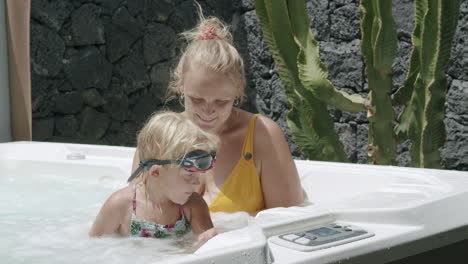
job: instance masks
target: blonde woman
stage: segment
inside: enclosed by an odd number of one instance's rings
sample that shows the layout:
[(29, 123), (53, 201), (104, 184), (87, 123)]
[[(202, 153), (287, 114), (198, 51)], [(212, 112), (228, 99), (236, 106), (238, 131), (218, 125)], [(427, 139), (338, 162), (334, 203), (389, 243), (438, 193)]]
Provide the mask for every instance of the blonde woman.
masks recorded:
[(200, 195), (196, 192), (200, 185), (199, 175), (213, 168), (215, 160), (215, 155), (219, 140), (217, 136), (201, 129), (190, 120), (181, 114), (169, 112), (162, 112), (152, 116), (138, 135), (138, 157), (141, 161), (128, 180), (132, 184), (113, 193), (103, 205), (89, 233), (90, 236), (101, 236), (106, 234), (115, 233), (125, 236), (138, 236), (158, 238), (176, 237), (192, 231), (200, 241), (205, 241), (218, 234), (213, 226), (206, 203)]
[[(261, 210), (274, 207), (284, 207), (300, 205), (304, 202), (304, 196), (299, 180), (298, 173), (281, 129), (274, 121), (266, 117), (250, 113), (239, 108), (245, 98), (244, 89), (246, 84), (243, 61), (232, 42), (232, 38), (227, 26), (217, 18), (204, 18), (199, 6), (199, 24), (193, 29), (182, 34), (189, 41), (173, 74), (172, 91), (179, 96), (185, 108), (184, 114), (204, 130), (215, 133), (220, 137), (221, 143), (218, 151), (216, 168), (206, 175), (202, 181), (200, 192), (209, 205), (210, 212), (230, 212), (245, 211), (253, 215)], [(140, 159), (135, 154), (134, 167), (136, 168)]]

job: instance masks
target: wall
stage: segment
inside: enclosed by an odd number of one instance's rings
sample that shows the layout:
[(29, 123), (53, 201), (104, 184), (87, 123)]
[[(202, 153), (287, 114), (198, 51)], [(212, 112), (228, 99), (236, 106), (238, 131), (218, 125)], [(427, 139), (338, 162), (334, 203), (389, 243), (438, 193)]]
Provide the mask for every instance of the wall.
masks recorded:
[[(163, 107), (170, 70), (179, 55), (180, 43), (177, 39), (178, 33), (195, 25), (196, 19), (192, 0), (79, 0), (65, 1), (33, 0), (32, 4), (31, 29), (33, 132), (33, 140), (58, 141), (118, 145), (134, 145), (135, 133), (150, 113)], [(302, 154), (290, 139), (290, 134), (285, 121), (287, 106), (283, 89), (270, 54), (263, 40), (252, 0), (199, 0), (206, 14), (219, 16), (231, 25), (236, 45), (245, 59), (248, 79), (247, 89), (248, 101), (243, 108), (269, 117), (278, 122), (284, 131), (294, 157), (302, 158)], [(321, 47), (321, 55), (330, 72), (330, 79), (336, 88), (366, 96), (368, 92), (363, 60), (360, 54), (360, 37), (358, 0), (308, 0), (307, 5), (314, 34)], [(468, 87), (467, 44), (467, 0), (462, 0), (458, 29), (455, 38), (450, 65), (447, 72), (450, 80), (447, 102), (446, 125), (448, 133), (446, 147), (442, 150), (443, 166), (450, 169), (468, 170)], [(367, 163), (366, 149), (368, 124), (365, 113), (351, 114), (330, 108), (338, 132), (352, 162)], [(411, 35), (413, 27), (413, 2), (408, 0), (394, 0), (394, 14), (398, 28), (399, 47), (394, 66), (394, 88), (399, 87), (405, 79), (411, 45)], [(408, 144), (400, 144), (398, 160), (400, 166), (409, 165)], [(177, 102), (170, 102), (169, 108), (180, 109)]]
[(6, 14), (5, 1), (0, 1), (0, 142), (7, 142), (11, 141), (10, 109), (10, 102), (8, 79), (8, 67), (7, 44), (7, 35), (6, 18)]

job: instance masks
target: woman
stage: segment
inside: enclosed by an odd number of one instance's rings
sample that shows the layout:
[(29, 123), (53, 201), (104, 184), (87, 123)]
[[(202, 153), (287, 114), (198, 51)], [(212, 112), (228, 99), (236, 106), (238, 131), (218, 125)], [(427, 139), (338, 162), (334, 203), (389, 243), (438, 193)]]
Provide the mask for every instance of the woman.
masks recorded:
[[(232, 44), (232, 37), (226, 25), (216, 18), (204, 18), (200, 9), (199, 11), (200, 22), (195, 28), (182, 34), (188, 39), (188, 44), (174, 72), (171, 87), (172, 91), (178, 95), (185, 108), (184, 114), (204, 130), (216, 133), (220, 138), (221, 142), (216, 159), (216, 167), (205, 174), (200, 187), (200, 191), (209, 206), (211, 212), (223, 211), (228, 212), (245, 211), (252, 214), (267, 208), (301, 205), (305, 199), (296, 168), (283, 134), (278, 125), (269, 118), (253, 114), (238, 108), (244, 98), (245, 78), (243, 60)], [(138, 158), (135, 154), (133, 169), (137, 167), (139, 162)]]

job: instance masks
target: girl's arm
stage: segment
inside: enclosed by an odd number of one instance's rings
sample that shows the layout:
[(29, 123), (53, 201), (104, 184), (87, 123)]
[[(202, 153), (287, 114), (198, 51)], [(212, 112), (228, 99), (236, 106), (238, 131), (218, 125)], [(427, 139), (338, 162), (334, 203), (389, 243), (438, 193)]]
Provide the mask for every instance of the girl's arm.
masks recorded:
[(122, 222), (127, 213), (128, 209), (128, 203), (125, 203), (125, 188), (112, 194), (104, 204), (101, 209), (96, 218), (88, 234), (89, 236), (94, 237), (100, 236), (117, 232), (119, 233), (119, 230)]
[(274, 121), (266, 117), (261, 116), (256, 120), (254, 142), (254, 149), (256, 164), (260, 170), (260, 174), (261, 182), (266, 208), (295, 206), (300, 205), (304, 202), (304, 193), (301, 186), (297, 169), (291, 155), (288, 145), (280, 128)]
[(217, 230), (213, 226), (208, 207), (204, 199), (197, 193), (193, 193), (188, 201), (184, 207), (188, 209), (189, 213), (188, 218), (192, 227), (192, 232), (198, 236), (198, 240), (205, 242), (213, 237), (218, 234)]

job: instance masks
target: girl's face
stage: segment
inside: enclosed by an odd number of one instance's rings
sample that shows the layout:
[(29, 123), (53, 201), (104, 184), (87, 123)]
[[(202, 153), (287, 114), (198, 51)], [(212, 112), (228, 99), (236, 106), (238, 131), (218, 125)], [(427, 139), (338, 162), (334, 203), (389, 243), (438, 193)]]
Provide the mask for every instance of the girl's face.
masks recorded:
[(201, 68), (188, 70), (184, 79), (183, 93), (185, 97), (184, 101), (185, 107), (185, 112), (198, 126), (207, 131), (218, 133), (222, 130), (232, 111), (233, 103), (236, 98), (238, 93), (236, 88), (228, 77), (222, 74), (199, 67)]
[(194, 172), (188, 171), (180, 167), (169, 167), (160, 170), (161, 174), (161, 185), (164, 189), (165, 195), (169, 200), (177, 204), (182, 205), (186, 203), (191, 195), (199, 189), (200, 185), (200, 173), (204, 172)]

